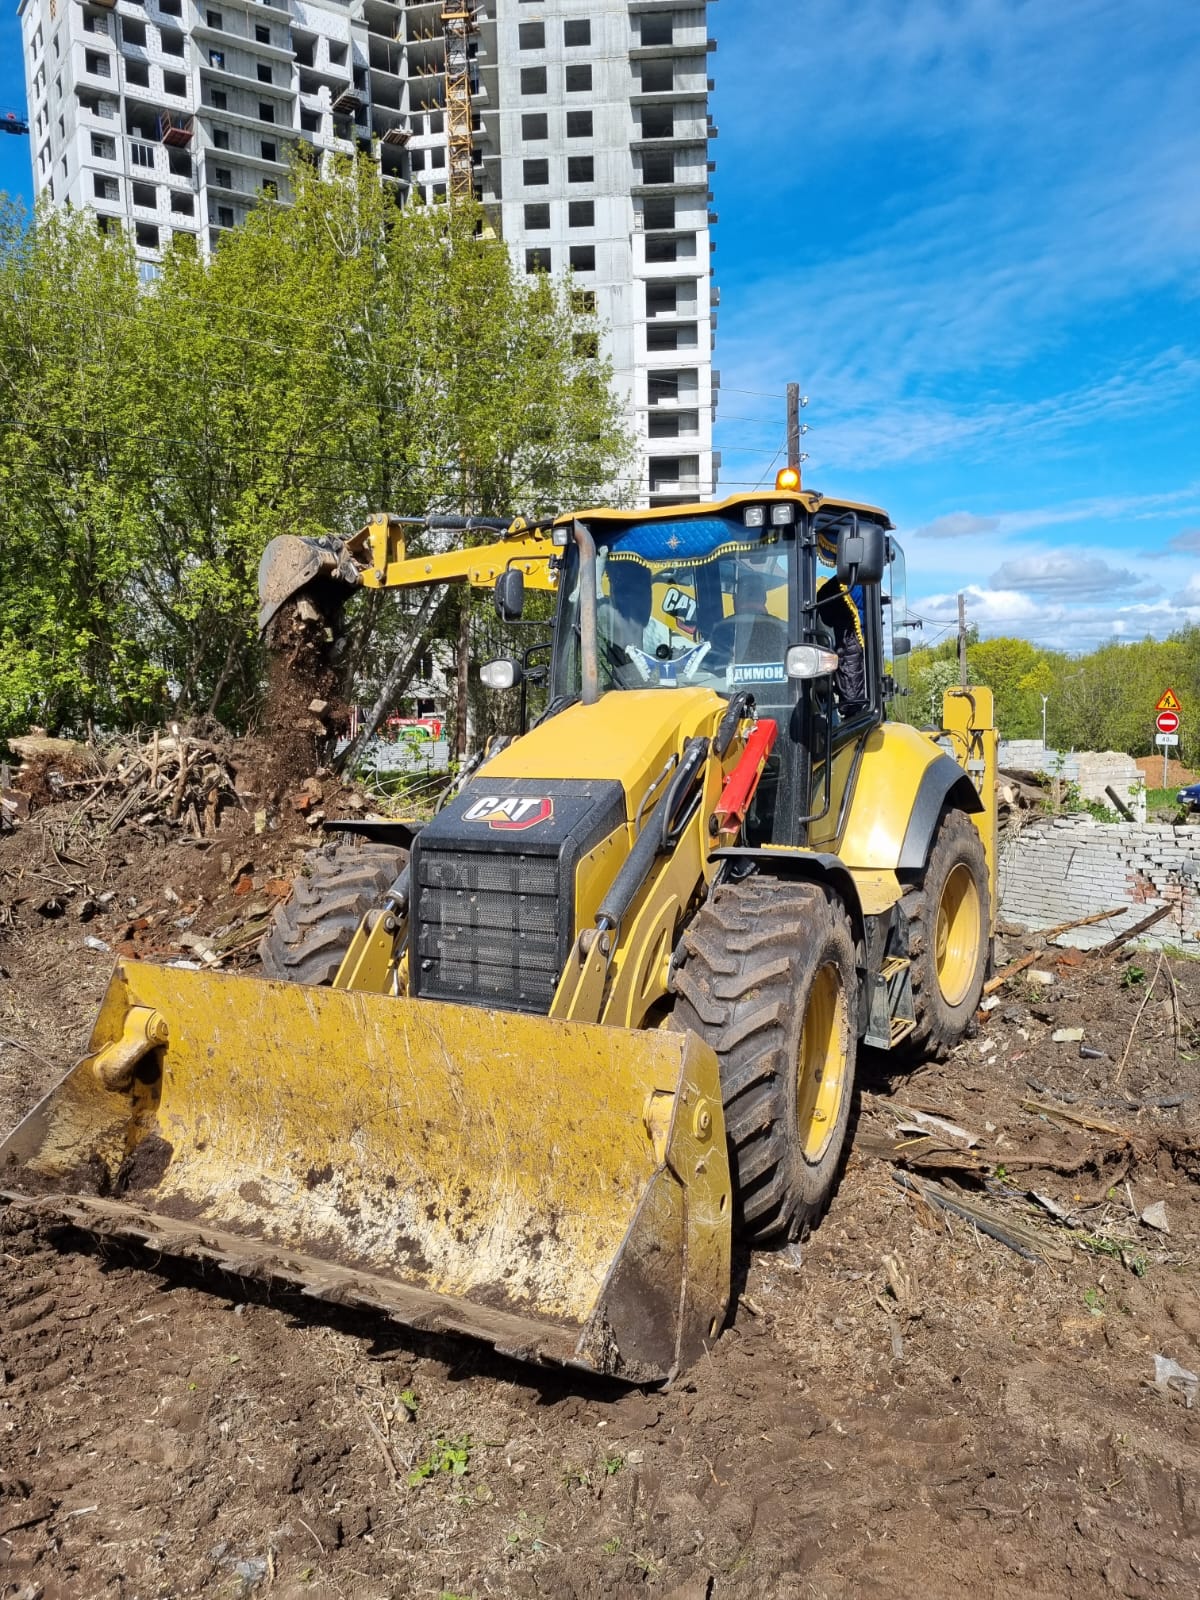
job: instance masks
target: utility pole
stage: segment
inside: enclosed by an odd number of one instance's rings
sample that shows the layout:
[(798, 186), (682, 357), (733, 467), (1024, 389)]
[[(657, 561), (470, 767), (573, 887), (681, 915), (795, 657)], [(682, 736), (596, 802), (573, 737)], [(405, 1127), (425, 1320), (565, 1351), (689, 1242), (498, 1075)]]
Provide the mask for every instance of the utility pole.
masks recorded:
[(967, 637), (965, 595), (962, 591), (958, 593), (958, 651), (960, 674), (960, 686), (965, 689), (968, 685), (967, 658)]
[[(787, 466), (800, 474), (803, 461), (808, 458), (800, 451), (800, 442), (802, 435), (808, 431), (807, 426), (800, 426), (800, 410), (808, 405), (808, 397), (800, 394), (799, 383), (789, 383), (787, 387)], [(801, 486), (798, 475), (797, 487)]]
[(1047, 744), (1046, 738), (1047, 708), (1049, 695), (1045, 693), (1041, 693), (1042, 707), (1042, 741), (1043, 751), (1045, 751)]

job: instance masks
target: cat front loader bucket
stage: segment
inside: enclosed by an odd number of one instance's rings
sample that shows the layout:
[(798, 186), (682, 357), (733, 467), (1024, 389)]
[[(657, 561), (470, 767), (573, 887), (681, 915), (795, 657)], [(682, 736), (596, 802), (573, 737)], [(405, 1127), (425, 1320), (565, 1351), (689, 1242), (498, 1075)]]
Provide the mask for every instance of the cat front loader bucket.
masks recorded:
[(86, 1055), (0, 1146), (0, 1190), (8, 1202), (174, 1255), (211, 1260), (233, 1273), (289, 1282), (313, 1296), (383, 1312), (414, 1328), (468, 1333), (522, 1359), (576, 1365), (638, 1383), (666, 1379), (698, 1356), (723, 1322), (730, 1289), (730, 1182), (716, 1057), (694, 1034), (616, 1029), (470, 1007), (120, 962), (106, 993)]

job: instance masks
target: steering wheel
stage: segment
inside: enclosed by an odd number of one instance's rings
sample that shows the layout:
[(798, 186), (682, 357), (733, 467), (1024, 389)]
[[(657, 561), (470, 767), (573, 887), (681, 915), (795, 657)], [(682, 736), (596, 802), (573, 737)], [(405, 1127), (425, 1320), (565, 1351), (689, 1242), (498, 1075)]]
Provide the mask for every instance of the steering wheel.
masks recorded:
[[(711, 667), (725, 668), (731, 665), (738, 640), (738, 622), (744, 625), (744, 645), (755, 645), (755, 655), (762, 660), (783, 660), (787, 646), (787, 627), (781, 620), (772, 616), (759, 614), (739, 616), (735, 614), (725, 618), (714, 625), (710, 639), (712, 654)], [(769, 630), (771, 639), (770, 648), (765, 651), (761, 649), (763, 634)]]
[(691, 681), (710, 650), (710, 643), (706, 641), (688, 649), (678, 656), (663, 658), (632, 645), (626, 647), (626, 654), (645, 687), (672, 687)]

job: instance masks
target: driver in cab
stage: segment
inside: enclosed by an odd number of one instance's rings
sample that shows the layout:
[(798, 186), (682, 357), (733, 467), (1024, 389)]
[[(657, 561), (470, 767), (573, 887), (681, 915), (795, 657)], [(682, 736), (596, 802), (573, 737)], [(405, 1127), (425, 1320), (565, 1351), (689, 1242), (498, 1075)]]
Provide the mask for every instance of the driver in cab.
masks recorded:
[(646, 673), (638, 667), (638, 657), (647, 656), (658, 659), (662, 650), (670, 657), (670, 633), (664, 624), (651, 615), (653, 607), (653, 576), (649, 568), (636, 558), (609, 558), (605, 569), (609, 590), (607, 597), (601, 597), (598, 608), (598, 628), (601, 644), (602, 670), (606, 671), (612, 685), (619, 687), (645, 687)]

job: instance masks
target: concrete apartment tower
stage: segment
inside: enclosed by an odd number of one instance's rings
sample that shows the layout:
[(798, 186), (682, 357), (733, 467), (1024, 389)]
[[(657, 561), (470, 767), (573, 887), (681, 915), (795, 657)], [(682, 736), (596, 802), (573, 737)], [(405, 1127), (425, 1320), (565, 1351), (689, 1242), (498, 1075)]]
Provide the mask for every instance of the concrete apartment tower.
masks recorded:
[(708, 52), (707, 0), (245, 0), (20, 0), (35, 189), (58, 204), (92, 208), (102, 225), (128, 228), (147, 278), (172, 233), (190, 233), (208, 253), (265, 191), (286, 200), (290, 147), (300, 142), (316, 154), (369, 152), (387, 183), (437, 202), (468, 183), (493, 213), (520, 269), (574, 274), (577, 291), (594, 297), (641, 457), (625, 490), (630, 501), (663, 505), (710, 495), (714, 490), (712, 349), (716, 295), (711, 280)]

